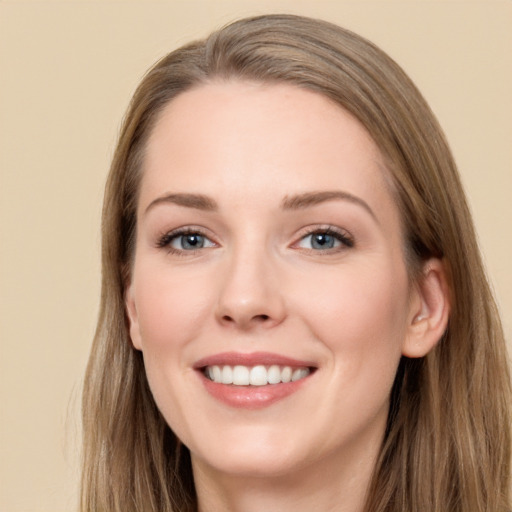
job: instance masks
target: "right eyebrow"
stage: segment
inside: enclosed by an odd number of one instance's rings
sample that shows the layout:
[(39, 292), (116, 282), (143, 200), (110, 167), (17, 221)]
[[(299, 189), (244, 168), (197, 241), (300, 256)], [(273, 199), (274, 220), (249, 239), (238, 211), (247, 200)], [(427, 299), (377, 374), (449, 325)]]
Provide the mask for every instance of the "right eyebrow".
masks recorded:
[(207, 211), (218, 211), (218, 204), (211, 198), (202, 194), (180, 193), (169, 193), (155, 199), (149, 204), (145, 210), (145, 215), (150, 210), (157, 205), (169, 203), (189, 208), (192, 208)]
[(366, 210), (378, 225), (379, 221), (375, 213), (363, 199), (348, 192), (340, 190), (326, 190), (328, 191), (308, 192), (292, 196), (286, 196), (282, 203), (282, 208), (286, 210), (296, 210), (311, 207), (328, 201), (337, 200), (344, 200), (350, 202), (359, 206)]

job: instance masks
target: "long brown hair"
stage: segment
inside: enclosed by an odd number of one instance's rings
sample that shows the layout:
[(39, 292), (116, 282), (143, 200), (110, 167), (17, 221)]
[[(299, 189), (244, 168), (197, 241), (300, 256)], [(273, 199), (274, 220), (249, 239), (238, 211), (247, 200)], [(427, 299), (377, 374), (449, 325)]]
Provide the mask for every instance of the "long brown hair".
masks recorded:
[(136, 219), (136, 207), (146, 142), (164, 106), (181, 92), (213, 80), (234, 79), (290, 83), (325, 95), (357, 118), (366, 128), (384, 155), (402, 215), (408, 265), (413, 279), (421, 261), (432, 256), (442, 258), (449, 275), (451, 312), (448, 329), (436, 348), (422, 359), (402, 358), (392, 390), (388, 426), (368, 494), (365, 512), (415, 512), (438, 511), (461, 512), (509, 512), (510, 434), (510, 384), (506, 350), (498, 313), (483, 269), (471, 219), (454, 161), (437, 121), (413, 83), (394, 61), (367, 40), (327, 22), (289, 15), (270, 15), (236, 21), (205, 39), (185, 46), (164, 57), (149, 71), (135, 93), (124, 122), (106, 187), (102, 228), (102, 288), (100, 316), (87, 370), (83, 399), (84, 446), (81, 505), (83, 511), (144, 512), (194, 511), (196, 504), (189, 454), (167, 425), (156, 406), (147, 383), (141, 354), (130, 345), (123, 296), (130, 274)]

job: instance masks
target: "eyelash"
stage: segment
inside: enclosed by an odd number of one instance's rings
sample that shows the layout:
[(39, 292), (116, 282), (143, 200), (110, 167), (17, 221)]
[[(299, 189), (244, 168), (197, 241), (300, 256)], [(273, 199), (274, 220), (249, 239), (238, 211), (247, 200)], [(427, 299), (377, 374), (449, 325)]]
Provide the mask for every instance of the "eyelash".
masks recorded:
[[(312, 228), (302, 233), (298, 241), (294, 243), (292, 247), (298, 245), (308, 237), (315, 235), (321, 235), (330, 236), (340, 243), (342, 247), (336, 247), (324, 249), (302, 248), (310, 253), (325, 254), (333, 254), (345, 249), (353, 248), (355, 244), (354, 239), (347, 232), (331, 226), (326, 227), (318, 227)], [(166, 249), (169, 253), (181, 256), (192, 255), (206, 247), (201, 247), (197, 249), (186, 250), (182, 249), (176, 249), (171, 245), (173, 241), (180, 237), (188, 235), (198, 235), (215, 244), (202, 229), (193, 227), (186, 227), (177, 229), (163, 234), (159, 237), (156, 244), (157, 248)]]
[(322, 253), (326, 255), (336, 253), (343, 250), (353, 248), (355, 244), (353, 237), (347, 232), (331, 226), (327, 226), (325, 227), (315, 227), (307, 230), (301, 234), (300, 240), (293, 245), (297, 245), (303, 241), (308, 237), (315, 235), (323, 235), (332, 237), (341, 244), (341, 247), (334, 247), (321, 250), (309, 249), (304, 249), (312, 253), (320, 254)]
[(191, 226), (192, 227), (181, 228), (162, 234), (158, 239), (156, 246), (159, 248), (165, 248), (169, 253), (181, 256), (184, 256), (194, 254), (204, 248), (203, 247), (196, 249), (188, 250), (180, 249), (176, 249), (171, 245), (174, 240), (180, 237), (190, 235), (198, 235), (212, 242), (210, 238), (202, 229)]

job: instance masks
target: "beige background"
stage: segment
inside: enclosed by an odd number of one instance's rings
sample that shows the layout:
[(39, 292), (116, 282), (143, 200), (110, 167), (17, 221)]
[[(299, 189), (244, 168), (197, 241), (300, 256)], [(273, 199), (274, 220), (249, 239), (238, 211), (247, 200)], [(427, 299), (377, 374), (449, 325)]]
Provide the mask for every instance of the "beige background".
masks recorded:
[(512, 1), (502, 1), (278, 1), (129, 1), (0, 2), (0, 476), (0, 510), (7, 512), (70, 511), (76, 507), (79, 437), (79, 393), (98, 306), (99, 282), (99, 219), (103, 184), (123, 112), (138, 80), (151, 63), (173, 48), (238, 16), (274, 11), (303, 13), (331, 20), (367, 36), (391, 54), (415, 80), (437, 114), (448, 135), (470, 199), (484, 255), (503, 314), (508, 339), (512, 339), (512, 171)]

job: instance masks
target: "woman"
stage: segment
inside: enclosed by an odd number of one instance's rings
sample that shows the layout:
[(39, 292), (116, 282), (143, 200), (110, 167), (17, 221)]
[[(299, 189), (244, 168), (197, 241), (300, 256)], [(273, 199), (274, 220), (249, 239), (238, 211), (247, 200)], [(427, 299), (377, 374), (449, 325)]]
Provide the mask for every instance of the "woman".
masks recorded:
[(509, 510), (509, 376), (502, 330), (478, 252), (473, 227), (455, 165), (438, 124), (416, 88), (398, 66), (370, 42), (326, 22), (278, 14), (242, 20), (168, 55), (150, 70), (135, 93), (123, 127), (107, 184), (103, 215), (103, 278), (101, 311), (86, 378), (83, 407), (84, 435), (82, 510), (143, 511), (291, 510), (495, 512)]

